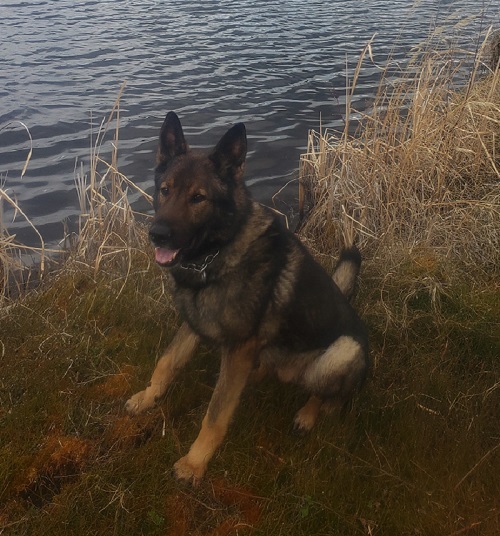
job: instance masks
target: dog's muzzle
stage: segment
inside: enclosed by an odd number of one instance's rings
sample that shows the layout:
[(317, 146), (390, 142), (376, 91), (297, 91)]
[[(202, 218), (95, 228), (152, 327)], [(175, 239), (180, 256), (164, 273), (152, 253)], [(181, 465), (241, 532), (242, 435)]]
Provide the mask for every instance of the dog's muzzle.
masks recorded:
[(167, 247), (171, 243), (172, 237), (172, 231), (169, 225), (164, 222), (159, 221), (152, 224), (149, 231), (149, 238), (152, 244), (157, 247)]
[(151, 242), (155, 247), (155, 259), (158, 264), (165, 267), (170, 266), (175, 263), (177, 255), (181, 249), (172, 248), (172, 232), (170, 227), (164, 222), (154, 222), (149, 231), (149, 238)]

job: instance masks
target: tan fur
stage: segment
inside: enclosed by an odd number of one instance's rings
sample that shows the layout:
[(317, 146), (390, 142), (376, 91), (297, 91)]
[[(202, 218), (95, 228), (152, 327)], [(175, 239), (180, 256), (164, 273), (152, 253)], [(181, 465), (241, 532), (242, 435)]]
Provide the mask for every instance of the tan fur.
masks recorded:
[(339, 391), (346, 389), (350, 392), (350, 383), (357, 380), (359, 373), (365, 366), (363, 354), (363, 350), (358, 342), (348, 336), (341, 336), (317, 359), (307, 368), (304, 374), (304, 384), (309, 388), (315, 390), (321, 389), (326, 385), (336, 386), (337, 383)]
[(302, 432), (307, 432), (311, 430), (316, 422), (318, 416), (323, 403), (319, 397), (312, 395), (308, 400), (306, 404), (298, 411), (295, 417), (295, 426), (297, 430)]
[(338, 266), (333, 275), (333, 279), (343, 294), (347, 296), (351, 296), (353, 292), (357, 273), (358, 269), (354, 263), (350, 261), (345, 261), (339, 266)]
[(159, 360), (153, 373), (149, 386), (144, 390), (137, 393), (126, 402), (126, 410), (131, 414), (138, 414), (155, 406), (160, 398), (164, 395), (168, 387), (174, 378), (177, 372), (187, 363), (194, 353), (198, 345), (199, 337), (192, 332), (188, 325), (184, 322), (163, 355)]
[(254, 338), (233, 351), (225, 352), (222, 357), (220, 375), (211, 399), (206, 415), (203, 420), (199, 435), (192, 445), (187, 455), (182, 458), (175, 464), (174, 468), (177, 478), (192, 481), (195, 485), (204, 474), (209, 461), (225, 437), (230, 421), (239, 402), (240, 396), (247, 382), (260, 348), (258, 341)]

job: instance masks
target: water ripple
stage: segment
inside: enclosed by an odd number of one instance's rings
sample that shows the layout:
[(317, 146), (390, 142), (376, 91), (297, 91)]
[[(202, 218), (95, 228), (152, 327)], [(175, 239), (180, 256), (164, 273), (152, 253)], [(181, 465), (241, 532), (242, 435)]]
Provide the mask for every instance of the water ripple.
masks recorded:
[[(485, 11), (463, 31), (460, 44), (474, 51), (478, 30), (499, 22), (499, 9), (495, 3), (486, 4), (469, 0), (449, 1), (366, 0), (362, 2), (310, 0), (221, 0), (217, 2), (137, 0), (119, 2), (106, 0), (2, 2), (0, 9), (2, 55), (0, 59), (0, 175), (49, 242), (62, 235), (62, 219), (76, 215), (78, 203), (73, 181), (75, 158), (87, 163), (91, 119), (95, 127), (111, 109), (123, 79), (128, 81), (122, 100), (119, 167), (140, 186), (149, 189), (158, 129), (167, 110), (177, 110), (193, 147), (214, 143), (232, 122), (246, 121), (249, 135), (248, 181), (257, 197), (266, 200), (287, 181), (297, 168), (299, 153), (304, 149), (308, 129), (320, 125), (341, 126), (347, 61), (351, 73), (361, 49), (376, 32), (373, 48), (376, 61), (383, 62), (388, 53), (401, 59), (408, 49), (422, 41), (431, 29), (447, 21), (454, 24), (469, 14)], [(379, 73), (376, 67), (367, 65), (359, 81), (356, 102), (360, 107), (371, 94)], [(29, 145), (24, 129), (15, 121), (24, 121), (33, 136), (33, 155), (26, 177), (19, 179)], [(22, 221), (12, 223), (12, 229), (26, 242), (35, 241)]]

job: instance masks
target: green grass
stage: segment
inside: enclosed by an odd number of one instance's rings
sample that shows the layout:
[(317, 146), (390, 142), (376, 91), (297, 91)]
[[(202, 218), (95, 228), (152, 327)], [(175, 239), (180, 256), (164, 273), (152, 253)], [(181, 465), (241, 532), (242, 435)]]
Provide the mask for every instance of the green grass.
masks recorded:
[[(218, 364), (218, 355), (205, 348), (179, 377), (161, 407), (141, 417), (128, 417), (123, 410), (125, 400), (148, 381), (155, 359), (171, 337), (177, 323), (167, 295), (163, 296), (160, 271), (138, 254), (133, 257), (128, 278), (123, 280), (110, 268), (96, 274), (88, 268), (76, 267), (51, 276), (42, 289), (11, 305), (0, 321), (2, 359), (0, 413), (0, 521), (4, 534), (124, 534), (271, 534), (406, 535), (497, 534), (499, 489), (498, 422), (499, 288), (492, 284), (448, 283), (438, 312), (424, 289), (417, 294), (401, 275), (384, 286), (384, 308), (380, 301), (380, 275), (371, 263), (367, 263), (357, 301), (370, 328), (374, 371), (348, 415), (324, 415), (310, 436), (298, 438), (292, 434), (292, 418), (306, 396), (300, 390), (268, 380), (247, 388), (226, 441), (215, 457), (199, 489), (184, 488), (174, 480), (169, 470), (195, 437), (214, 385)], [(406, 330), (395, 320), (388, 323), (387, 304), (405, 315)]]

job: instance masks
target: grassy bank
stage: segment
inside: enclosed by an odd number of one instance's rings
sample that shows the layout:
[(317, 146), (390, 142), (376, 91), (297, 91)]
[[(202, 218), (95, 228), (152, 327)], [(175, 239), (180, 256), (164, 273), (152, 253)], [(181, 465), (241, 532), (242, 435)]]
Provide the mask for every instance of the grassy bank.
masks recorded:
[(248, 387), (227, 438), (199, 489), (182, 488), (172, 477), (169, 469), (195, 438), (213, 388), (218, 366), (217, 355), (204, 348), (182, 374), (160, 407), (143, 416), (131, 418), (122, 411), (125, 400), (148, 381), (156, 357), (170, 339), (178, 321), (161, 273), (152, 260), (144, 230), (125, 200), (129, 182), (116, 170), (116, 152), (107, 162), (101, 157), (106, 135), (118, 146), (118, 107), (96, 141), (89, 177), (78, 180), (83, 215), (79, 240), (63, 266), (46, 277), (39, 289), (14, 301), (4, 300), (0, 313), (0, 533), (12, 535), (50, 534), (185, 535), (273, 534), (294, 535), (497, 535), (499, 527), (499, 309), (498, 261), (499, 183), (498, 163), (500, 127), (499, 73), (479, 76), (479, 58), (466, 89), (454, 90), (452, 80), (457, 64), (449, 57), (425, 54), (396, 80), (386, 77), (372, 110), (364, 113), (356, 136), (350, 136), (349, 120), (343, 133), (311, 133), (309, 148), (301, 163), (301, 193), (309, 210), (300, 233), (328, 269), (334, 265), (334, 253), (344, 240), (357, 239), (366, 258), (356, 302), (370, 329), (373, 369), (366, 387), (347, 416), (324, 415), (310, 436), (298, 439), (291, 434), (293, 416), (306, 398), (302, 391), (270, 381)]

